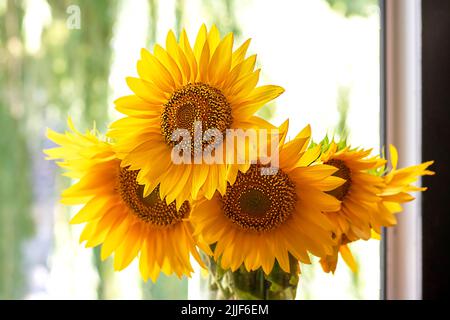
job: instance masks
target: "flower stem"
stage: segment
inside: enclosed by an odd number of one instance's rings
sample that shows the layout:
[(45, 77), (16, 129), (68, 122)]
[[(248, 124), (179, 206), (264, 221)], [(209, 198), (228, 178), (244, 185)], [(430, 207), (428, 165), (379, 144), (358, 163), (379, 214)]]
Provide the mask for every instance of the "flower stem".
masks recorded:
[(208, 268), (210, 272), (211, 290), (216, 291), (214, 295), (216, 299), (234, 299), (257, 300), (276, 300), (295, 299), (296, 292), (299, 279), (299, 264), (297, 260), (290, 256), (290, 273), (283, 271), (276, 261), (270, 274), (266, 275), (261, 268), (254, 271), (247, 271), (244, 266), (233, 272), (230, 270), (225, 270), (211, 258), (208, 259)]

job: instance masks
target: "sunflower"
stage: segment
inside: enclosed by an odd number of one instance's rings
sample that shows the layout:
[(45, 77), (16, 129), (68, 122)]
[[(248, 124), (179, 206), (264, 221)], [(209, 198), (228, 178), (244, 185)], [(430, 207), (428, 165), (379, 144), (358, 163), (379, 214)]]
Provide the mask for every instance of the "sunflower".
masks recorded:
[(372, 234), (372, 226), (374, 218), (377, 214), (374, 210), (374, 205), (381, 200), (380, 196), (384, 183), (382, 177), (371, 174), (370, 170), (375, 170), (385, 164), (385, 160), (375, 157), (369, 157), (371, 150), (355, 149), (351, 149), (347, 146), (338, 151), (338, 146), (335, 142), (331, 142), (326, 150), (321, 156), (321, 161), (327, 165), (334, 166), (337, 170), (333, 175), (347, 180), (344, 184), (327, 192), (341, 202), (341, 206), (338, 210), (332, 211), (326, 211), (326, 215), (331, 219), (336, 227), (336, 232), (332, 236), (337, 240), (337, 244), (333, 249), (333, 254), (322, 257), (320, 262), (325, 272), (335, 272), (338, 259), (338, 253), (340, 253), (351, 269), (356, 272), (357, 267), (354, 259), (347, 244), (360, 239), (369, 240)]
[[(366, 240), (370, 237), (380, 240), (381, 227), (390, 227), (396, 224), (395, 214), (402, 211), (401, 203), (415, 200), (408, 192), (423, 191), (427, 189), (411, 185), (421, 176), (435, 174), (427, 169), (434, 161), (429, 161), (418, 165), (397, 169), (398, 155), (396, 148), (391, 145), (390, 150), (392, 170), (385, 174), (384, 169), (385, 160), (377, 158), (365, 159), (369, 152), (364, 150), (359, 159), (361, 166), (352, 165), (346, 158), (343, 154), (347, 154), (348, 159), (353, 152), (346, 149), (336, 152), (336, 145), (332, 144), (329, 151), (322, 157), (325, 163), (340, 166), (340, 170), (335, 175), (347, 178), (347, 189), (338, 188), (331, 193), (343, 201), (341, 211), (334, 213), (329, 213), (339, 227), (337, 236), (339, 245), (334, 247), (333, 254), (322, 258), (321, 263), (325, 272), (334, 272), (338, 261), (338, 253), (340, 253), (343, 259), (353, 272), (357, 271), (357, 266), (348, 244), (361, 238)], [(364, 219), (364, 233), (359, 232), (362, 230), (358, 225), (355, 229), (354, 223)], [(360, 189), (357, 185), (366, 187)], [(368, 165), (363, 166), (360, 161)], [(356, 202), (361, 207), (355, 206)], [(357, 216), (362, 218), (356, 220)]]
[[(270, 124), (252, 115), (265, 104), (279, 96), (284, 90), (280, 87), (272, 85), (256, 86), (259, 80), (260, 70), (255, 70), (256, 55), (245, 56), (251, 40), (245, 41), (239, 48), (233, 51), (233, 34), (229, 33), (222, 40), (217, 29), (214, 25), (209, 32), (203, 24), (192, 47), (184, 30), (178, 42), (172, 31), (168, 32), (165, 49), (155, 44), (153, 54), (143, 48), (137, 66), (139, 78), (127, 78), (127, 83), (133, 94), (115, 100), (116, 109), (127, 116), (112, 124), (107, 135), (115, 139), (117, 143), (115, 149), (123, 167), (139, 171), (137, 181), (144, 186), (144, 196), (148, 196), (159, 185), (160, 198), (165, 198), (168, 204), (175, 200), (178, 208), (186, 199), (199, 197), (199, 193), (204, 194), (209, 200), (218, 189), (221, 194), (225, 193), (228, 170), (227, 163), (206, 163), (199, 155), (208, 148), (215, 146), (225, 146), (227, 141), (226, 133), (227, 129), (272, 128)], [(176, 145), (181, 145), (180, 141), (173, 136), (177, 129), (183, 129), (189, 139), (183, 141), (188, 160), (178, 164), (172, 161), (172, 153)], [(200, 133), (215, 129), (221, 136), (208, 141)], [(250, 165), (241, 164), (238, 170), (245, 171)]]
[(309, 126), (303, 130), (290, 142), (284, 144), (285, 130), (279, 129), (283, 132), (279, 147), (280, 166), (277, 172), (271, 175), (261, 175), (262, 164), (252, 164), (247, 173), (239, 172), (233, 185), (228, 183), (225, 194), (216, 193), (212, 199), (200, 201), (193, 207), (192, 218), (196, 234), (201, 235), (207, 243), (214, 246), (214, 257), (224, 269), (237, 270), (242, 264), (249, 272), (261, 267), (266, 274), (270, 274), (276, 259), (283, 271), (290, 272), (289, 254), (302, 263), (310, 263), (309, 252), (318, 256), (330, 254), (335, 243), (331, 236), (334, 229), (332, 224), (323, 212), (339, 210), (340, 201), (325, 193), (336, 188), (344, 183), (343, 179), (331, 175), (338, 170), (332, 166), (320, 164), (309, 166), (320, 154), (320, 147), (306, 150), (310, 137), (310, 130)]
[(80, 242), (86, 241), (86, 247), (94, 247), (101, 244), (101, 257), (103, 261), (114, 252), (114, 270), (121, 270), (127, 267), (138, 254), (141, 275), (145, 281), (150, 277), (154, 282), (161, 271), (168, 275), (174, 273), (178, 276), (189, 275), (193, 270), (190, 263), (191, 254), (200, 262), (192, 227), (188, 219), (192, 207), (188, 202), (184, 202), (178, 211), (173, 203), (169, 205), (159, 197), (158, 188), (147, 196), (143, 196), (143, 186), (138, 184), (136, 180), (138, 172), (120, 166), (120, 161), (113, 152), (111, 144), (99, 139), (95, 130), (83, 134), (77, 131), (69, 119), (70, 131), (63, 134), (48, 130), (47, 137), (60, 146), (45, 151), (49, 159), (62, 159), (58, 164), (68, 171), (67, 175), (79, 181), (64, 191), (62, 195), (62, 203), (68, 205), (83, 205), (82, 209), (71, 219), (72, 224), (86, 223), (80, 238)]
[(417, 187), (413, 185), (417, 181), (419, 177), (426, 175), (434, 175), (433, 171), (428, 170), (428, 167), (432, 165), (435, 161), (430, 161), (415, 165), (399, 169), (397, 169), (398, 161), (398, 153), (396, 148), (390, 144), (391, 170), (383, 177), (384, 181), (384, 186), (381, 193), (378, 195), (381, 197), (381, 201), (377, 202), (376, 211), (376, 219), (373, 219), (372, 226), (377, 234), (381, 234), (381, 227), (392, 226), (396, 224), (395, 214), (401, 212), (402, 208), (401, 204), (416, 199), (409, 193), (411, 192), (426, 191), (427, 187)]

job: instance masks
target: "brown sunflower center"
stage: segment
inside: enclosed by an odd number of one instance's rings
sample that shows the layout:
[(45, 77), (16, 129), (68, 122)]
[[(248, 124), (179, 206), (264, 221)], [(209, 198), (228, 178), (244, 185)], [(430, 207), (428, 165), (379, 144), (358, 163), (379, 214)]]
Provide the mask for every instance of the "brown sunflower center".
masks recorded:
[(190, 133), (192, 153), (194, 153), (194, 140), (197, 139), (197, 145), (201, 145), (203, 150), (209, 144), (214, 143), (213, 139), (209, 142), (204, 142), (201, 135), (194, 135), (196, 127), (196, 122), (200, 122), (202, 131), (204, 132), (209, 129), (218, 129), (223, 135), (226, 129), (230, 128), (232, 122), (231, 107), (223, 93), (219, 90), (213, 87), (203, 83), (195, 83), (193, 84), (188, 84), (174, 92), (170, 99), (165, 103), (161, 117), (161, 130), (167, 144), (173, 147), (178, 141), (172, 141), (172, 134), (178, 129), (185, 129)]
[(162, 227), (176, 224), (189, 214), (190, 210), (190, 205), (186, 200), (181, 207), (177, 212), (175, 203), (167, 205), (165, 201), (161, 200), (159, 194), (159, 186), (149, 195), (147, 197), (143, 197), (144, 186), (140, 185), (136, 182), (138, 171), (130, 171), (124, 168), (120, 168), (118, 186), (118, 190), (123, 200), (136, 216), (143, 221), (153, 225)]
[(226, 192), (222, 199), (223, 210), (225, 215), (232, 221), (243, 229), (257, 231), (267, 231), (275, 229), (287, 220), (291, 215), (294, 209), (296, 201), (295, 185), (283, 171), (279, 170), (275, 175), (261, 175), (260, 168), (262, 167), (258, 165), (252, 165), (250, 169), (244, 174), (239, 171), (236, 181), (232, 186), (228, 185)]
[(333, 196), (337, 199), (339, 200), (343, 200), (344, 198), (348, 193), (350, 189), (351, 185), (351, 172), (350, 170), (345, 164), (342, 160), (332, 159), (324, 163), (327, 165), (333, 166), (337, 168), (339, 170), (332, 175), (346, 180), (346, 182), (342, 185), (338, 187), (337, 188), (327, 192), (326, 193)]
[(270, 209), (271, 203), (270, 198), (266, 196), (263, 192), (257, 189), (250, 189), (249, 191), (243, 192), (239, 199), (241, 210), (244, 213), (251, 216), (263, 216)]

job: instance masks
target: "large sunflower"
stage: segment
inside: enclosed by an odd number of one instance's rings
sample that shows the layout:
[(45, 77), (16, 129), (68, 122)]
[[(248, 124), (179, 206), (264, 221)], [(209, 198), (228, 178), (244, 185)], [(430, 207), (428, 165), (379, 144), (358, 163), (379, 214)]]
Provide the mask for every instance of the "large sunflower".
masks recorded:
[(136, 182), (137, 173), (121, 166), (110, 144), (99, 139), (95, 131), (80, 134), (69, 120), (70, 133), (60, 134), (48, 129), (47, 137), (61, 147), (45, 150), (50, 159), (61, 159), (59, 165), (68, 170), (67, 175), (79, 181), (63, 192), (62, 203), (69, 205), (84, 205), (70, 222), (75, 224), (86, 223), (79, 242), (87, 241), (86, 247), (92, 247), (102, 244), (101, 257), (104, 260), (114, 252), (114, 270), (123, 270), (139, 254), (140, 271), (144, 280), (151, 278), (154, 282), (162, 270), (165, 274), (188, 275), (193, 271), (190, 262), (190, 254), (200, 261), (188, 216), (192, 207), (188, 202), (184, 202), (178, 211), (173, 203), (169, 205), (160, 199), (157, 189), (147, 196), (143, 196), (143, 187)]
[(375, 157), (369, 157), (371, 150), (355, 149), (351, 149), (347, 146), (338, 151), (338, 146), (335, 142), (331, 142), (326, 151), (322, 154), (321, 159), (323, 163), (334, 167), (339, 170), (333, 174), (346, 180), (344, 184), (328, 192), (332, 196), (341, 201), (341, 206), (339, 210), (326, 212), (327, 216), (332, 220), (336, 227), (336, 232), (332, 236), (337, 239), (337, 244), (333, 249), (333, 254), (322, 257), (321, 264), (325, 272), (334, 272), (336, 268), (338, 255), (339, 251), (352, 270), (356, 271), (356, 265), (350, 250), (346, 244), (359, 239), (369, 240), (372, 234), (372, 227), (376, 213), (373, 206), (382, 199), (379, 196), (384, 185), (382, 177), (371, 174), (370, 170), (375, 170), (385, 164), (385, 160)]
[(320, 154), (320, 147), (306, 150), (310, 136), (310, 129), (308, 125), (293, 141), (284, 144), (284, 133), (279, 147), (280, 165), (276, 175), (261, 175), (261, 165), (253, 164), (246, 173), (239, 172), (233, 185), (228, 184), (224, 195), (216, 193), (212, 199), (199, 202), (193, 209), (192, 220), (197, 234), (201, 235), (208, 244), (215, 244), (214, 258), (220, 261), (222, 267), (234, 271), (244, 264), (248, 272), (262, 267), (266, 274), (270, 274), (276, 258), (283, 271), (290, 272), (289, 254), (304, 263), (310, 263), (308, 252), (318, 256), (330, 254), (335, 243), (331, 236), (335, 228), (323, 212), (339, 210), (340, 201), (324, 192), (337, 188), (344, 183), (343, 179), (331, 175), (338, 170), (332, 166), (320, 164), (309, 166)]
[[(143, 49), (137, 67), (139, 78), (127, 78), (128, 85), (134, 94), (120, 98), (115, 102), (117, 110), (127, 115), (111, 125), (108, 135), (117, 141), (116, 150), (122, 167), (128, 167), (132, 170), (139, 170), (137, 177), (138, 182), (145, 185), (144, 196), (148, 195), (159, 185), (160, 196), (170, 203), (175, 199), (178, 207), (188, 198), (197, 198), (201, 192), (208, 198), (212, 197), (217, 189), (223, 195), (226, 189), (227, 163), (206, 164), (200, 157), (199, 163), (193, 158), (214, 144), (223, 146), (227, 143), (226, 129), (245, 129), (271, 126), (263, 120), (252, 115), (265, 104), (274, 99), (284, 91), (281, 87), (270, 85), (256, 87), (259, 79), (260, 70), (254, 70), (257, 55), (246, 56), (249, 40), (245, 41), (237, 50), (233, 51), (233, 34), (229, 33), (221, 40), (217, 27), (213, 26), (209, 32), (203, 24), (192, 48), (185, 31), (182, 32), (178, 43), (172, 31), (167, 34), (166, 49), (156, 44), (153, 54)], [(194, 163), (175, 164), (171, 157), (173, 149), (178, 142), (172, 140), (175, 129), (185, 129), (192, 140), (184, 146), (192, 148), (189, 157)], [(224, 139), (222, 144), (217, 140), (206, 141), (195, 133), (199, 121), (203, 132), (209, 129), (217, 129)], [(250, 166), (241, 164), (238, 169), (245, 171)]]

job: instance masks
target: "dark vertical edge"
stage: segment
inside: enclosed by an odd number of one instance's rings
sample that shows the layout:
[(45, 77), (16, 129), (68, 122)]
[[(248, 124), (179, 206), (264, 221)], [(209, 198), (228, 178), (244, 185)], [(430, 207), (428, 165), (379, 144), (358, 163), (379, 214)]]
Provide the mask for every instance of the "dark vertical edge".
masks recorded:
[(449, 115), (450, 101), (450, 1), (446, 0), (423, 1), (421, 5), (422, 9), (422, 161), (436, 160), (431, 169), (436, 172), (436, 176), (425, 176), (422, 180), (422, 185), (428, 187), (428, 190), (422, 193), (422, 212), (423, 266), (422, 271), (423, 299), (436, 299), (450, 296), (450, 256), (449, 252), (450, 234), (450, 218), (448, 201), (449, 193), (450, 169), (449, 170), (450, 158), (448, 143), (450, 135)]
[[(380, 154), (386, 154), (387, 131), (386, 127), (386, 106), (387, 102), (386, 93), (386, 0), (379, 0), (380, 20), (380, 122)], [(386, 280), (386, 266), (387, 238), (385, 227), (382, 231), (382, 238), (380, 244), (380, 299), (386, 299), (386, 289), (387, 285)]]

